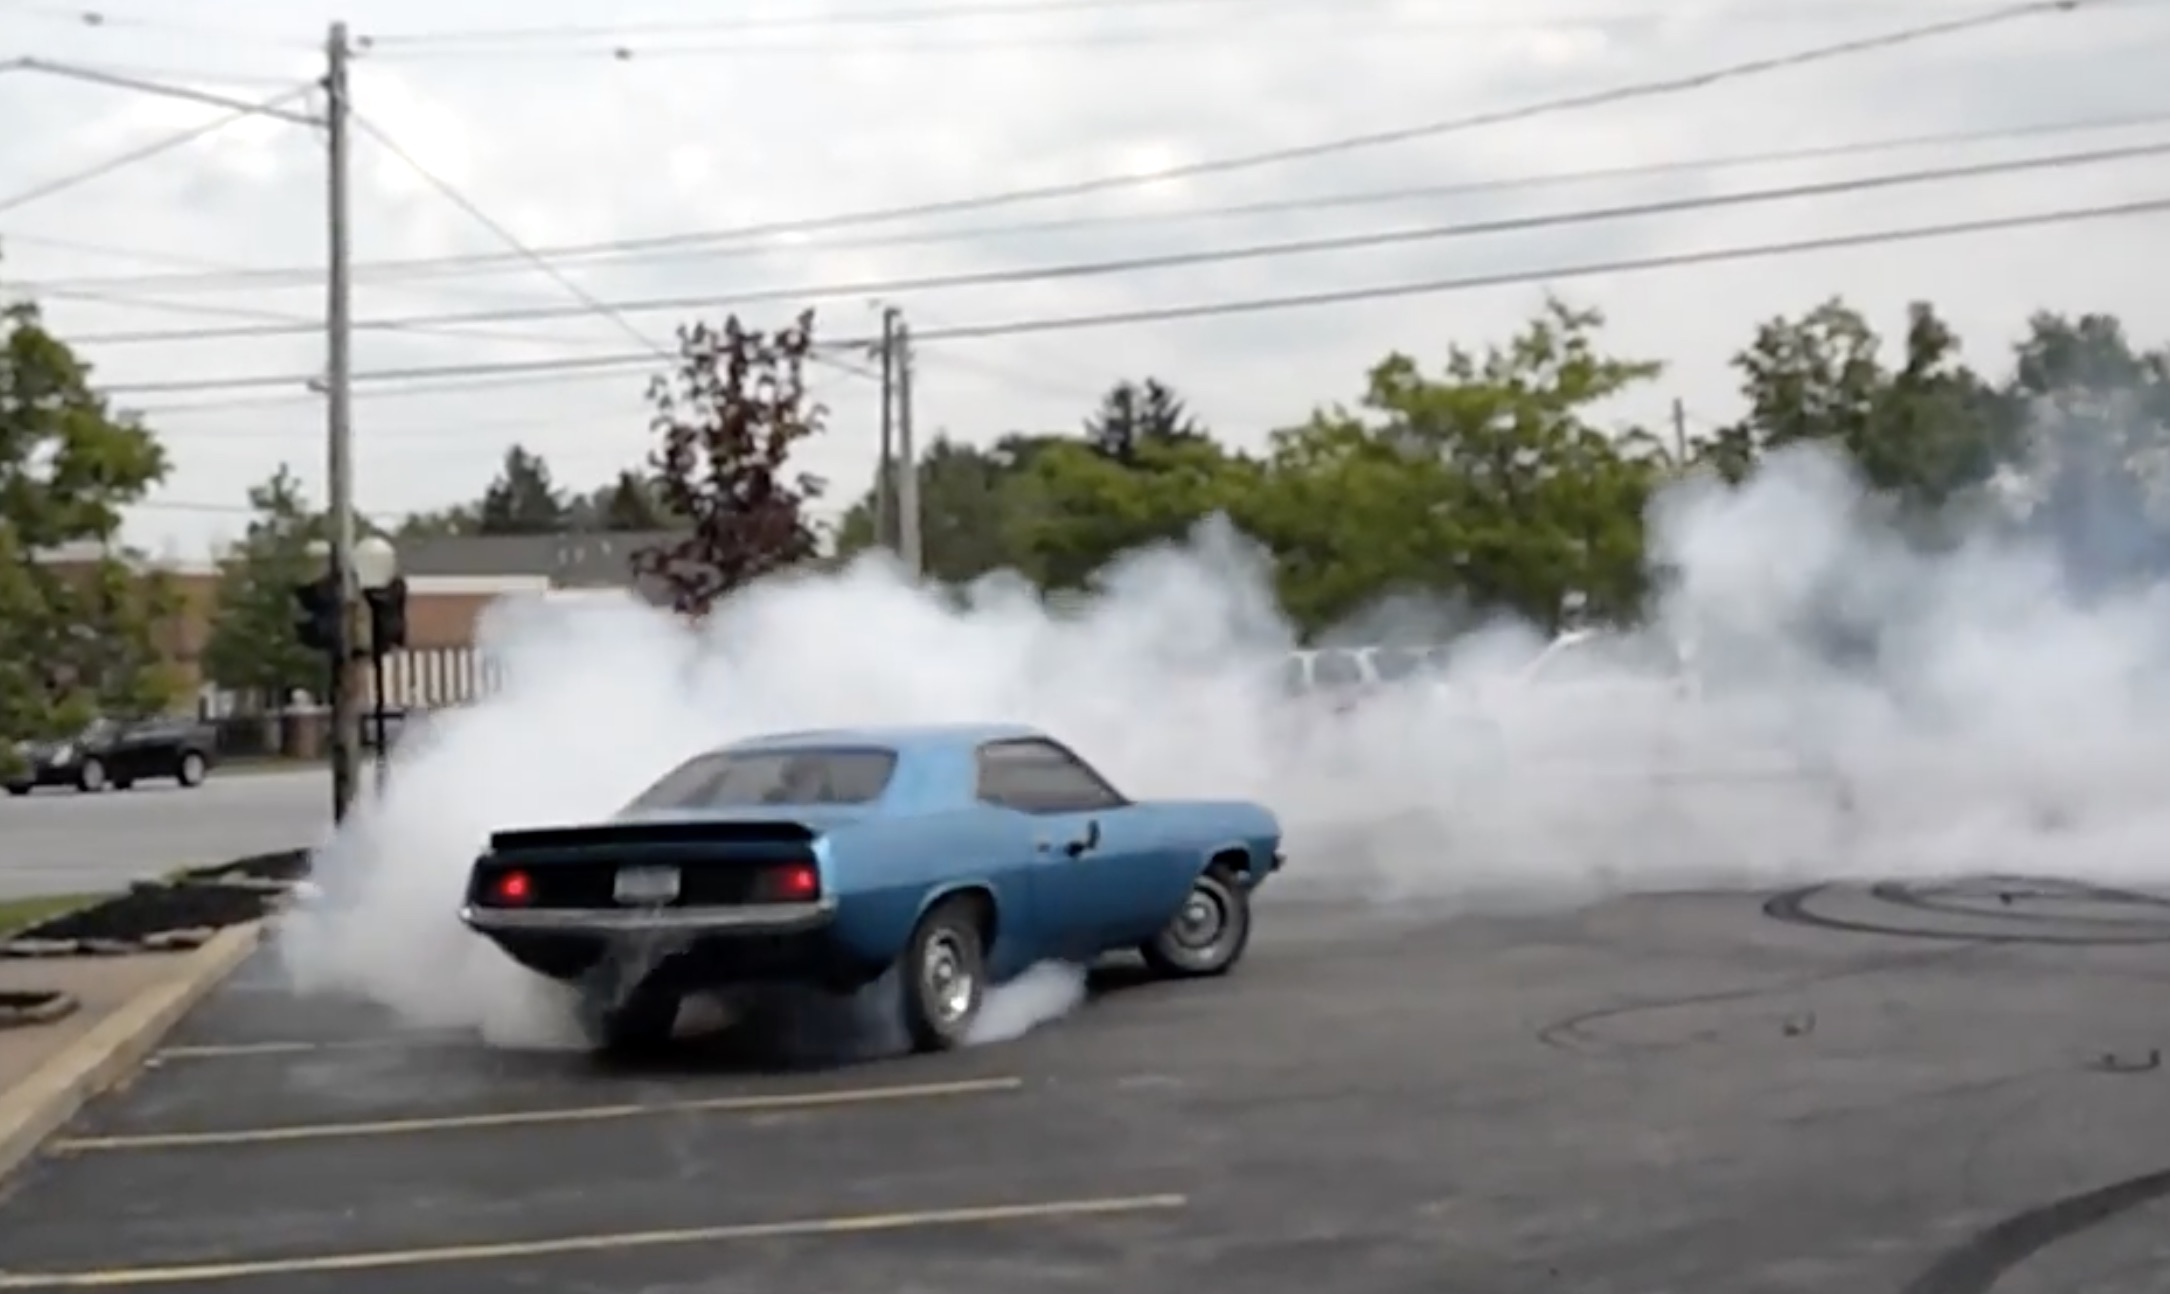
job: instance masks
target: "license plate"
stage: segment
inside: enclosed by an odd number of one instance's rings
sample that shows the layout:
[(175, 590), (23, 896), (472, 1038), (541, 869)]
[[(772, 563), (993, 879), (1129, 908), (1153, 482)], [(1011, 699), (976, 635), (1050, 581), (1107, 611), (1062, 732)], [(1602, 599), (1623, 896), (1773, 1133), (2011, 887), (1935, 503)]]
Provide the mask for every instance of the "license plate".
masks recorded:
[(664, 866), (621, 867), (615, 875), (614, 897), (620, 904), (659, 905), (673, 902), (680, 894), (680, 873), (676, 867)]

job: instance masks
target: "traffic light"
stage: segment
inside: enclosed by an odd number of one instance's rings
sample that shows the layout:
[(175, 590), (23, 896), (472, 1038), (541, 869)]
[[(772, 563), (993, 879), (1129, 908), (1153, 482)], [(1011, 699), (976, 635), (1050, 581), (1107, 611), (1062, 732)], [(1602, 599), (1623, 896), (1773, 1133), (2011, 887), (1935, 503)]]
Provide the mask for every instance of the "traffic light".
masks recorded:
[(379, 588), (364, 591), (370, 609), (372, 654), (380, 658), (405, 647), (408, 638), (407, 615), (407, 584), (402, 576)]
[(294, 623), (297, 638), (306, 648), (335, 657), (341, 648), (340, 606), (337, 587), (330, 575), (326, 574), (296, 587), (294, 593), (297, 606)]

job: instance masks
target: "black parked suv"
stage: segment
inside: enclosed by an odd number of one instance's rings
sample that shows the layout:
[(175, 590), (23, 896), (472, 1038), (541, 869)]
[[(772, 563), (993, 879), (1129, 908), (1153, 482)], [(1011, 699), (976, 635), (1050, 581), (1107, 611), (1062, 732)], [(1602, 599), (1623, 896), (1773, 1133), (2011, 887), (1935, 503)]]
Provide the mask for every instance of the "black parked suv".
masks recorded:
[(185, 718), (155, 718), (132, 721), (99, 719), (74, 738), (40, 743), (25, 743), (18, 748), (25, 765), (4, 788), (11, 795), (20, 796), (42, 786), (73, 787), (84, 792), (128, 789), (139, 780), (170, 778), (186, 789), (202, 785), (213, 763), (215, 732), (210, 726)]

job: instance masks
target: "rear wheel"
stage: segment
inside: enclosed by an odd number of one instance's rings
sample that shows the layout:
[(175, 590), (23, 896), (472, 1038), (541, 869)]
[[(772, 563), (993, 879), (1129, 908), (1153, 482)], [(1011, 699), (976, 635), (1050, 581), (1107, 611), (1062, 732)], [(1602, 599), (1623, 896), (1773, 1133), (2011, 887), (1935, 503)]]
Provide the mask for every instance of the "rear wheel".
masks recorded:
[(1149, 967), (1159, 975), (1174, 978), (1201, 978), (1225, 974), (1242, 958), (1251, 933), (1251, 913), (1247, 892), (1227, 869), (1217, 864), (1203, 871), (1168, 924), (1139, 950)]
[(196, 752), (190, 751), (184, 753), (180, 759), (177, 774), (177, 780), (180, 786), (187, 788), (199, 787), (204, 782), (208, 766), (203, 756)]
[(92, 757), (84, 760), (78, 771), (77, 782), (79, 790), (86, 793), (100, 792), (106, 789), (108, 784), (108, 776), (106, 766), (99, 759)]
[(911, 937), (903, 963), (904, 1020), (915, 1051), (925, 1052), (953, 1050), (964, 1045), (985, 997), (985, 950), (978, 908), (971, 900), (959, 898), (943, 902), (925, 915)]

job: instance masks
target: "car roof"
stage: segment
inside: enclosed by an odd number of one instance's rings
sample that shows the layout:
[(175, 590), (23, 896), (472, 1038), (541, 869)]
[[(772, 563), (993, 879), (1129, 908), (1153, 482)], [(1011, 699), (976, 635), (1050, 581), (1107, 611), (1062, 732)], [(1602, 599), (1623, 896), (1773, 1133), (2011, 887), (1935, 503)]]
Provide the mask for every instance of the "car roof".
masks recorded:
[(1046, 737), (1042, 730), (1025, 724), (955, 723), (916, 725), (882, 725), (803, 730), (753, 736), (730, 743), (725, 750), (802, 749), (842, 746), (881, 746), (907, 753), (917, 750), (968, 748), (991, 742)]

